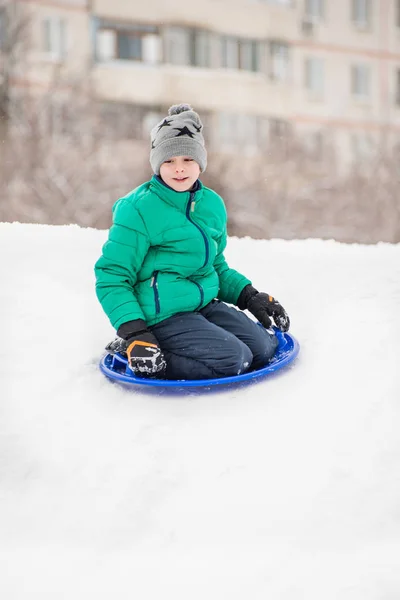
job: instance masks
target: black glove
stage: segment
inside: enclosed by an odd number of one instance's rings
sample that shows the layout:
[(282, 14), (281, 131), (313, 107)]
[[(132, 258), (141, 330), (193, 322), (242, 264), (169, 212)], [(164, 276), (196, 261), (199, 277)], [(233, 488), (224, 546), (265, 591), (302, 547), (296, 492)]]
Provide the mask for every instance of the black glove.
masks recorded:
[(156, 378), (160, 379), (165, 378), (166, 372), (166, 363), (164, 355), (154, 335), (147, 329), (146, 324), (143, 320), (139, 319), (122, 324), (117, 331), (117, 338), (106, 347), (106, 350), (112, 354), (116, 352), (127, 355), (129, 366), (136, 375), (141, 377)]
[(277, 300), (265, 293), (259, 292), (251, 285), (247, 285), (242, 291), (239, 297), (237, 304), (240, 309), (243, 310), (247, 308), (258, 320), (265, 328), (270, 328), (272, 324), (270, 316), (272, 317), (277, 328), (283, 332), (288, 331), (290, 326), (290, 320), (288, 314)]

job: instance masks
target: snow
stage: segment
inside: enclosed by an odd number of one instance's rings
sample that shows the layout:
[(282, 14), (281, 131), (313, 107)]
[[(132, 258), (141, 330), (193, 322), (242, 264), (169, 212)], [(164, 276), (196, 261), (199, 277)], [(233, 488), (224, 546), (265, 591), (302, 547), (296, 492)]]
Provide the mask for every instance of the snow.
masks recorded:
[(400, 245), (362, 246), (315, 240), (298, 241), (230, 239), (227, 254), (230, 264), (250, 277), (258, 288), (274, 295), (284, 304), (292, 320), (292, 332), (301, 342), (301, 352), (293, 366), (271, 378), (239, 390), (175, 396), (128, 391), (107, 381), (97, 368), (104, 347), (114, 333), (95, 297), (93, 267), (107, 232), (70, 226), (58, 227), (0, 223), (0, 309), (3, 338), (0, 351), (0, 597), (9, 600), (153, 599), (228, 600), (397, 600), (400, 596), (400, 380), (398, 340), (400, 336)]

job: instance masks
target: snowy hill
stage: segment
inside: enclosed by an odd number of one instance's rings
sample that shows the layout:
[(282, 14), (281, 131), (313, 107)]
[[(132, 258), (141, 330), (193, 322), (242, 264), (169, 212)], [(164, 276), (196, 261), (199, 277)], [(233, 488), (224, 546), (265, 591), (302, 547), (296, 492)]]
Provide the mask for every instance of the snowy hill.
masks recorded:
[(313, 240), (299, 242), (230, 240), (226, 254), (231, 265), (251, 278), (255, 286), (276, 296), (290, 313), (293, 333), (301, 342), (301, 353), (293, 366), (280, 375), (244, 389), (200, 396), (158, 396), (126, 391), (108, 382), (96, 367), (103, 348), (114, 334), (94, 295), (93, 267), (107, 234), (103, 231), (32, 225), (0, 224), (0, 309), (2, 338), (0, 368), (0, 597), (6, 600), (89, 600), (167, 600), (397, 600), (400, 596), (400, 348), (400, 246), (380, 245), (368, 247)]

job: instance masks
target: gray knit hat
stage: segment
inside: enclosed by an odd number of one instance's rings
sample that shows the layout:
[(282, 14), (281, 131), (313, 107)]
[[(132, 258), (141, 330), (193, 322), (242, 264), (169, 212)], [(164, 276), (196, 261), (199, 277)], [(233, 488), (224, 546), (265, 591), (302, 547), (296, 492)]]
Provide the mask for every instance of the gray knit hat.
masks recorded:
[(168, 116), (158, 123), (151, 131), (151, 140), (150, 163), (155, 174), (159, 174), (162, 163), (175, 156), (188, 156), (193, 159), (199, 164), (201, 173), (205, 171), (207, 164), (207, 154), (202, 133), (203, 126), (199, 116), (191, 107), (189, 104), (180, 104), (169, 107)]

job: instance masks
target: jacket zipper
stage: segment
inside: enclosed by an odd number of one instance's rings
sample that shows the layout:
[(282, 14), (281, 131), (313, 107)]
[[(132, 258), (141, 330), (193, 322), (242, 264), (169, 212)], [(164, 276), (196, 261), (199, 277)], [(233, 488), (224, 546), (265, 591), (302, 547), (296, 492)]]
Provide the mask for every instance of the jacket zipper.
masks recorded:
[(200, 303), (196, 309), (194, 310), (198, 310), (202, 307), (204, 300), (204, 291), (201, 285), (195, 281), (191, 280), (190, 281), (198, 287), (200, 294)]
[(190, 217), (190, 212), (194, 212), (195, 206), (195, 192), (190, 192), (190, 197), (186, 209), (186, 216), (191, 223), (195, 225), (202, 235), (205, 245), (205, 256), (206, 254), (204, 265), (203, 263), (202, 268), (206, 266), (209, 258), (209, 244), (206, 235), (199, 225)]
[(160, 304), (158, 288), (157, 279), (159, 272), (158, 270), (157, 270), (153, 272), (153, 275), (151, 281), (151, 287), (153, 287), (155, 304), (156, 310), (156, 314), (160, 314)]

